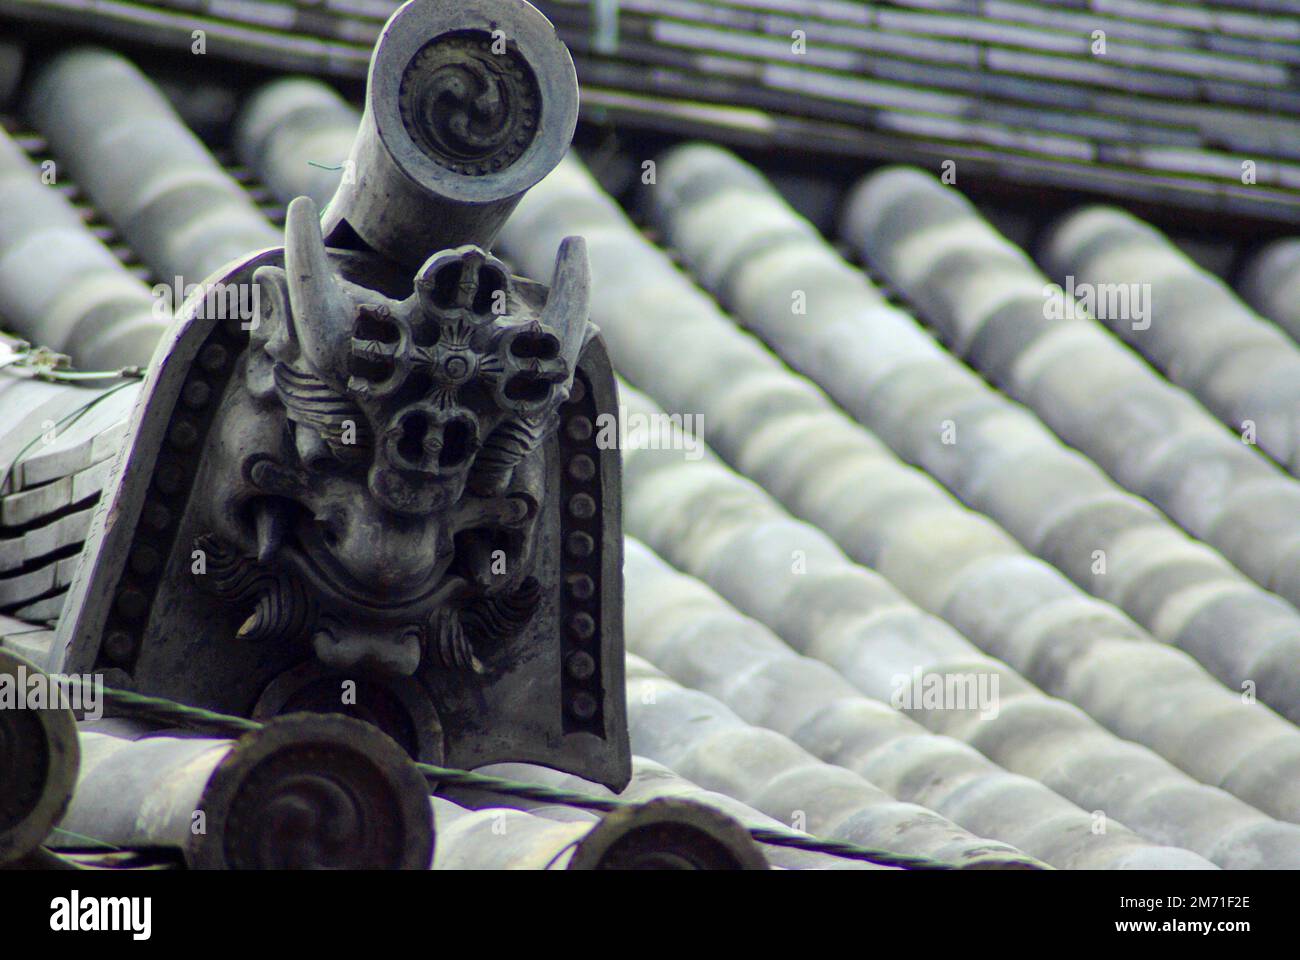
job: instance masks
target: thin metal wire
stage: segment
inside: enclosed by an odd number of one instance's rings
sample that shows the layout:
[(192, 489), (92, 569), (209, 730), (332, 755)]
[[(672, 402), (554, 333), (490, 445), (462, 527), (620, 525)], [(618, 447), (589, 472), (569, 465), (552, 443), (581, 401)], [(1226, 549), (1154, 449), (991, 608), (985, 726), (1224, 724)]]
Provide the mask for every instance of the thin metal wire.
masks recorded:
[[(415, 763), (421, 773), (438, 784), (471, 787), (504, 795), (604, 812), (635, 806), (637, 802), (615, 797), (602, 797), (427, 763)], [(265, 724), (250, 719), (221, 713), (131, 691), (105, 687), (102, 692), (106, 701), (127, 713), (161, 723), (200, 729), (211, 729), (239, 735), (261, 729)], [(961, 868), (956, 864), (928, 857), (902, 854), (776, 828), (750, 827), (748, 833), (760, 843), (911, 870), (952, 870)], [(1051, 869), (1033, 858), (999, 857), (995, 858), (998, 864), (1034, 869)], [(80, 683), (83, 677), (56, 675), (51, 679), (68, 684)]]
[[(100, 402), (119, 391), (136, 383), (136, 379), (125, 379), (124, 381), (95, 395), (85, 403), (66, 414), (52, 425), (56, 433), (59, 427), (69, 426)], [(41, 430), (17, 452), (0, 479), (0, 490), (4, 489), (9, 483), (14, 472), (24, 456), (47, 431)]]

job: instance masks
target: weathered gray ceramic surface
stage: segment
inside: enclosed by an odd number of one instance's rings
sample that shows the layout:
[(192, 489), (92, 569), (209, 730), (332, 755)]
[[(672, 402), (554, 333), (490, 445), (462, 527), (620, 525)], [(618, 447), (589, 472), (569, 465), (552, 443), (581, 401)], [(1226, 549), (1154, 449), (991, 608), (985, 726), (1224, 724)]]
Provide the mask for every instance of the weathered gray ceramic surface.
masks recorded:
[[(714, 460), (684, 461), (677, 451), (637, 449), (626, 455), (627, 528), (679, 567), (706, 580), (739, 609), (767, 625), (798, 650), (833, 665), (866, 696), (898, 706), (899, 687), (915, 675), (996, 679), (997, 687), (986, 704), (971, 696), (964, 710), (950, 704), (906, 703), (907, 713), (932, 731), (963, 740), (1009, 771), (1039, 780), (1086, 810), (1103, 811), (1151, 837), (1194, 849), (1209, 857), (1254, 866), (1262, 862), (1300, 863), (1300, 826), (1277, 822), (1222, 790), (1201, 784), (1149, 751), (1109, 735), (1080, 710), (1060, 700), (1047, 698), (1004, 664), (983, 656), (943, 623), (912, 607), (882, 579), (851, 563), (821, 532), (788, 517), (762, 492)], [(1033, 797), (1020, 787), (988, 785), (992, 795)], [(715, 516), (708, 525), (686, 523), (689, 514)], [(1264, 768), (1264, 775), (1285, 776), (1285, 770)], [(971, 829), (988, 831), (987, 821), (976, 820)], [(1056, 825), (1067, 831), (1068, 817)]]
[(895, 168), (879, 172), (858, 188), (846, 214), (845, 237), (903, 293), (955, 354), (965, 358), (1005, 392), (1033, 409), (1067, 443), (1085, 453), (1124, 487), (1148, 499), (1191, 534), (1211, 544), (1257, 583), (1295, 602), (1300, 598), (1300, 567), (1294, 559), (1300, 549), (1300, 482), (1283, 472), (1223, 425), (1191, 396), (1158, 375), (1145, 361), (1082, 311), (1056, 320), (1046, 316), (1044, 291), (1050, 282), (1026, 254), (997, 233), (962, 196), (922, 170)]
[[(342, 716), (300, 715), (278, 719), (237, 740), (163, 735), (109, 720), (103, 731), (84, 723), (78, 733), (81, 761), (75, 792), (60, 831), (48, 843), (53, 849), (81, 849), (105, 843), (120, 848), (168, 848), (181, 853), (190, 867), (204, 869), (424, 869), (430, 864), (434, 849), (433, 815), (427, 800), (427, 784), (407, 755), (372, 725)], [(299, 829), (284, 829), (294, 819)]]
[[(1287, 709), (1290, 671), (1264, 669), (1289, 650), (1292, 607), (1245, 582), (1215, 550), (1189, 538), (1059, 443), (1032, 415), (984, 386), (781, 207), (764, 199), (766, 184), (722, 164), (736, 191), (712, 198), (702, 186), (667, 219), (667, 243), (777, 351), (880, 433), (881, 443), (840, 414), (813, 385), (790, 374), (633, 232), (610, 198), (565, 166), (524, 201), (504, 235), (504, 249), (535, 276), (547, 277), (561, 238), (587, 234), (596, 272), (596, 313), (620, 368), (677, 413), (704, 413), (706, 437), (735, 466), (821, 530), (795, 522), (756, 488), (706, 454), (701, 462), (631, 442), (627, 484), (632, 528), (687, 577), (628, 540), (628, 646), (649, 660), (628, 660), (632, 743), (673, 768), (638, 758), (625, 797), (691, 796), (754, 826), (787, 826), (800, 813), (811, 830), (911, 852), (996, 859), (1016, 849), (1058, 866), (1187, 868), (1294, 866), (1297, 758), (1294, 728), (1260, 705), (1251, 710), (1179, 651), (1151, 642), (1152, 634), (1194, 655), (1226, 684), (1258, 673), (1261, 697)], [(59, 616), (68, 556), (84, 533), (138, 386), (102, 399), (53, 443), (26, 452), (6, 483), (7, 515), (30, 523), (0, 531), (0, 590), (42, 589), (0, 624), (0, 645), (47, 657), (55, 636), (36, 622)], [(236, 149), (285, 203), (301, 191), (325, 203), (344, 174), (307, 163), (340, 164), (357, 128), (358, 112), (310, 81), (268, 86), (245, 109)], [(561, 837), (544, 823), (590, 825), (587, 813), (478, 796), (479, 814), (447, 809), (447, 826), (464, 830), (463, 862), (542, 866)], [(998, 711), (894, 708), (896, 678), (916, 669), (999, 679)], [(23, 382), (10, 397), (37, 416), (62, 416), (102, 390)], [(138, 71), (86, 54), (67, 74), (103, 77), (105, 109), (116, 111), (122, 91), (153, 87)], [(255, 234), (273, 230), (239, 185), (202, 214), (215, 226), (256, 221)], [(148, 176), (183, 182), (220, 167), (200, 145), (201, 155), (178, 148)], [(140, 205), (136, 237), (199, 229), (169, 206)], [(186, 245), (161, 241), (148, 250), (149, 266), (162, 277), (190, 270)], [(1095, 577), (1076, 551), (1097, 522), (1106, 533), (1108, 577)], [(822, 856), (766, 847), (774, 866), (868, 868)], [(502, 774), (601, 793), (589, 780), (512, 764)], [(501, 815), (540, 839), (506, 854), (492, 828)], [(925, 421), (952, 409), (960, 440), (954, 450)], [(809, 294), (802, 328), (780, 323), (793, 289)], [(956, 503), (929, 477), (894, 460), (886, 444), (1005, 528)], [(34, 432), (0, 430), (0, 450), (22, 448)], [(622, 404), (634, 416), (662, 412), (629, 390)], [(170, 113), (158, 136), (180, 142), (192, 136)], [(658, 188), (667, 201), (678, 174), (664, 161)], [(983, 350), (1009, 350), (1019, 335), (1011, 328)], [(1048, 564), (1148, 628), (1083, 594)], [(1049, 466), (1021, 477), (1023, 460), (1034, 453)]]
[(282, 244), (279, 232), (267, 222), (240, 186), (227, 174), (152, 83), (128, 59), (103, 49), (79, 48), (60, 55), (48, 63), (30, 85), (25, 106), (30, 121), (47, 137), (53, 150), (100, 210), (115, 223), (140, 258), (170, 287), (199, 284), (224, 265), (257, 250)]
[(976, 837), (922, 806), (899, 801), (852, 771), (822, 762), (778, 732), (749, 725), (707, 694), (681, 687), (644, 660), (634, 656), (628, 660), (629, 721), (634, 751), (659, 761), (702, 786), (738, 798), (778, 820), (826, 837), (937, 859), (964, 867), (1006, 867), (1034, 862), (1012, 846)]
[[(749, 722), (785, 734), (823, 760), (846, 767), (895, 796), (943, 814), (971, 830), (1012, 843), (1058, 867), (1111, 868), (1125, 863), (1183, 867), (1197, 863), (1185, 850), (1152, 850), (1152, 841), (1190, 846), (1224, 867), (1283, 866), (1295, 861), (1294, 839), (1288, 852), (1271, 848), (1269, 819), (1241, 804), (1219, 801), (1216, 814), (1191, 831), (1169, 830), (1170, 796), (1136, 790), (1126, 800), (1094, 789), (1088, 781), (1095, 768), (1057, 738), (1027, 738), (1014, 746), (1009, 742), (991, 760), (957, 737), (933, 733), (887, 702), (863, 696), (828, 664), (797, 653), (760, 622), (742, 615), (701, 582), (676, 572), (640, 543), (628, 539), (628, 648), (648, 658), (684, 685), (719, 698)], [(802, 775), (784, 778), (763, 796), (786, 804), (804, 787)], [(639, 707), (630, 699), (635, 749), (645, 749), (637, 738)], [(1095, 810), (1105, 810), (1112, 819), (1099, 834)], [(1013, 773), (1017, 753), (1033, 766), (1020, 767), (1031, 776)], [(1238, 844), (1253, 825), (1260, 843)], [(690, 755), (694, 762), (710, 763), (702, 747)], [(1186, 810), (1201, 809), (1199, 800), (1186, 796)], [(711, 762), (725, 772), (724, 755)], [(737, 767), (749, 755), (736, 750)], [(833, 795), (820, 802), (834, 805)]]
[(291, 77), (269, 83), (257, 90), (240, 109), (234, 134), (235, 149), (241, 161), (256, 171), (269, 190), (286, 201), (301, 195), (310, 196), (322, 209), (328, 204), (345, 174), (346, 166), (359, 123), (359, 113), (331, 88), (315, 80)]
[[(726, 151), (707, 145), (689, 145), (659, 159), (659, 185), (648, 194), (667, 239), (679, 250), (694, 275), (794, 368), (813, 379), (902, 458), (934, 476), (966, 504), (996, 520), (1028, 550), (1050, 562), (1091, 594), (1118, 606), (1158, 638), (1186, 650), (1230, 688), (1257, 689), (1260, 698), (1293, 720), (1300, 718), (1300, 615), (1288, 604), (1251, 583), (1215, 550), (1183, 533), (1147, 501), (1124, 490), (1082, 454), (1064, 445), (1030, 410), (991, 387), (937, 343), (912, 317), (890, 304), (866, 277), (843, 261), (811, 225), (795, 214), (757, 171)], [(1038, 586), (1040, 603), (1062, 602), (1077, 594), (1060, 583)], [(984, 579), (1023, 583), (1003, 565), (988, 570)], [(1096, 620), (1093, 633), (1124, 628), (1118, 621)], [(972, 517), (949, 510), (954, 531)]]
[[(1192, 261), (1156, 229), (1117, 207), (1089, 207), (1069, 215), (1040, 242), (1039, 261), (1054, 280), (1097, 292), (1090, 313), (1170, 379), (1192, 393), (1232, 431), (1246, 437), (1292, 473), (1300, 472), (1300, 347), (1282, 329), (1252, 311), (1227, 284)], [(1134, 306), (1141, 300), (1142, 316), (1136, 316)]]
[[(703, 788), (653, 759), (634, 755), (632, 780), (617, 796), (636, 802), (665, 798), (682, 799), (705, 805), (736, 820), (747, 827), (778, 830), (797, 835), (804, 834), (787, 823), (770, 817), (730, 795)], [(768, 844), (760, 844), (763, 854), (774, 869), (878, 870), (895, 869), (860, 860), (852, 860), (815, 852)], [(502, 764), (486, 768), (482, 771), (514, 780), (599, 796), (614, 795), (607, 788), (548, 768), (523, 764)], [(501, 807), (504, 801), (511, 807), (561, 821), (587, 821), (588, 814), (572, 807), (514, 798), (506, 801), (498, 794), (457, 791), (453, 795), (475, 809), (492, 809)]]
[(170, 321), (170, 309), (159, 307), (147, 288), (95, 237), (60, 190), (57, 164), (49, 160), (46, 169), (34, 168), (25, 152), (0, 128), (0, 312), (12, 329), (39, 344), (70, 355), (82, 370), (112, 370), (127, 366), (147, 366), (159, 337)]
[(427, 3), (403, 7), (386, 23), (368, 72), (365, 109), (339, 188), (323, 214), (325, 234), (334, 243), (355, 235), (369, 248), (408, 268), (419, 265), (421, 253), (466, 243), (487, 247), (522, 195), (562, 158), (572, 139), (577, 120), (578, 90), (572, 60), (549, 21), (523, 0), (461, 0), (457, 4)]
[(0, 370), (0, 405), (6, 422), (0, 428), (0, 463), (7, 467), (0, 484), (0, 606), (20, 618), (37, 623), (56, 621), (77, 562), (76, 546), (85, 540), (98, 496), (106, 485), (114, 456), (123, 442), (127, 419), (139, 389), (139, 381), (94, 381), (81, 385), (40, 381), (11, 369)]
[[(690, 572), (705, 561), (728, 599), (772, 624), (797, 647), (814, 642), (828, 597), (811, 585), (822, 578), (845, 579), (840, 669), (868, 694), (887, 698), (891, 674), (909, 674), (914, 667), (999, 673), (1005, 691), (1029, 686), (1023, 678), (987, 655), (1001, 657), (1050, 692), (1077, 704), (1043, 703), (1041, 711), (1060, 714), (1055, 723), (1094, 743), (1109, 765), (1132, 763), (1133, 745), (1098, 739), (1080, 707), (1114, 733), (1146, 745), (1204, 783), (1223, 788), (1274, 817), (1299, 820), (1300, 731), (1264, 707), (1241, 702), (1186, 655), (1161, 644), (1133, 642), (1143, 634), (1117, 610), (1083, 596), (1042, 607), (1035, 592), (1008, 591), (996, 577), (964, 590), (963, 576), (1000, 553), (1007, 570), (1027, 569), (1037, 583), (1068, 584), (1052, 567), (1021, 553), (1011, 538), (978, 514), (964, 510), (926, 475), (901, 464), (876, 440), (833, 408), (816, 386), (788, 372), (756, 341), (742, 334), (647, 241), (571, 157), (526, 199), (503, 234), (504, 247), (525, 267), (548, 258), (562, 232), (578, 229), (588, 238), (593, 264), (593, 318), (601, 325), (617, 366), (672, 412), (703, 414), (711, 444), (802, 514), (827, 529), (858, 561), (871, 563), (921, 607), (948, 619), (971, 639), (911, 606), (881, 577), (851, 563), (821, 530), (782, 518), (777, 507), (739, 479), (666, 450), (659, 460), (709, 480), (687, 501), (692, 485), (653, 495), (654, 508), (629, 509), (628, 529), (659, 550), (669, 549), (660, 536), (687, 537), (714, 552), (695, 557), (682, 544), (667, 559)], [(1002, 721), (1043, 730), (1048, 718), (1027, 705), (1018, 722), (1010, 710)], [(895, 648), (889, 621), (872, 607), (897, 605), (904, 642)], [(1099, 616), (1112, 624), (1100, 637), (1077, 634)], [(716, 517), (726, 539), (701, 522), (688, 529), (685, 518)], [(922, 717), (936, 729), (961, 723), (954, 715)], [(801, 552), (810, 575), (795, 572), (793, 551)], [(667, 473), (660, 473), (649, 489), (662, 492)], [(867, 636), (881, 645), (867, 654)]]
[(678, 797), (659, 797), (603, 815), (572, 809), (562, 818), (506, 807), (493, 807), (471, 810), (435, 796), (432, 800), (438, 825), (438, 850), (433, 869), (706, 870), (765, 870), (770, 868), (762, 849), (748, 836), (742, 824), (710, 805)]

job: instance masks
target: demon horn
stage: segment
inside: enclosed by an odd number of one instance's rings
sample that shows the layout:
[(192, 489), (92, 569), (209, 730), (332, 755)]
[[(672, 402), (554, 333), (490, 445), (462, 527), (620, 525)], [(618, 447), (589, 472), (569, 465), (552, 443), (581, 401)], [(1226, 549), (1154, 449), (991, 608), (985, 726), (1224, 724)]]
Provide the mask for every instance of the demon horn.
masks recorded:
[(285, 263), (290, 303), (294, 317), (299, 325), (309, 325), (318, 329), (328, 329), (329, 318), (336, 317), (345, 323), (350, 314), (349, 306), (336, 281), (322, 235), (318, 208), (314, 201), (304, 195), (290, 202), (286, 218)]
[(589, 309), (590, 271), (585, 239), (577, 236), (564, 238), (559, 247), (550, 289), (541, 318), (542, 323), (559, 334), (561, 341), (561, 354), (567, 362), (571, 378), (576, 368), (579, 355), (590, 331), (595, 332), (588, 323)]

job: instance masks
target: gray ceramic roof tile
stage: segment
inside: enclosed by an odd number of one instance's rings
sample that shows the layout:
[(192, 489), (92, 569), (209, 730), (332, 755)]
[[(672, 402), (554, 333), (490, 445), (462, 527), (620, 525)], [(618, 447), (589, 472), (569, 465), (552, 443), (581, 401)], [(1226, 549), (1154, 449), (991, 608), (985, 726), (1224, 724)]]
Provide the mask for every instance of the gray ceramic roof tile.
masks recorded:
[(33, 523), (62, 508), (82, 503), (93, 497), (97, 497), (107, 481), (113, 460), (103, 460), (98, 463), (37, 487), (7, 494), (0, 501), (0, 527), (18, 527)]
[(106, 482), (138, 390), (137, 381), (122, 381), (107, 387), (44, 382), (5, 368), (0, 371), (0, 406), (7, 420), (0, 430), (0, 528), (0, 608), (32, 621), (56, 620), (79, 558), (72, 550), (81, 543), (89, 527), (95, 501)]
[[(166, 849), (197, 869), (301, 868), (304, 862), (356, 869), (424, 869), (433, 861), (434, 829), (426, 782), (404, 751), (370, 724), (336, 715), (302, 713), (275, 718), (239, 739), (207, 735), (175, 736), (136, 723), (88, 719), (76, 731), (80, 763), (68, 809), (46, 845), (54, 849), (101, 847)], [(314, 830), (298, 830), (290, 841), (277, 825), (288, 805), (302, 811), (304, 779), (342, 799), (350, 814), (336, 821), (329, 843), (322, 843)]]
[(241, 109), (234, 138), (237, 154), (244, 163), (257, 170), (260, 178), (276, 196), (288, 200), (300, 195), (310, 196), (323, 209), (333, 195), (343, 177), (360, 117), (356, 110), (325, 84), (303, 78), (286, 78), (260, 87)]
[(0, 129), (0, 313), (12, 329), (56, 350), (71, 354), (77, 365), (86, 370), (114, 369), (127, 365), (147, 365), (156, 341), (170, 318), (159, 314), (147, 288), (96, 238), (70, 203), (57, 189), (57, 165), (49, 170), (56, 177), (53, 183), (42, 182), (42, 173), (4, 131)]
[(14, 462), (10, 485), (15, 489), (26, 489), (52, 481), (105, 460), (116, 454), (126, 436), (127, 421), (138, 394), (138, 388), (133, 384), (116, 383), (99, 391), (83, 390), (84, 402), (95, 401), (70, 417), (65, 422), (42, 431), (42, 442), (36, 444)]
[[(593, 313), (622, 372), (673, 411), (703, 413), (712, 445), (797, 511), (835, 535), (858, 561), (876, 564), (919, 602), (958, 585), (952, 577), (938, 584), (933, 567), (963, 538), (1012, 553), (1016, 545), (985, 518), (963, 509), (923, 475), (898, 463), (874, 438), (839, 414), (816, 388), (783, 369), (756, 341), (742, 334), (654, 248), (641, 238), (572, 157), (524, 199), (501, 239), (527, 270), (549, 259), (561, 235), (581, 229), (587, 236), (593, 267)], [(1076, 701), (1121, 736), (1165, 748), (1169, 758), (1209, 783), (1227, 786), (1265, 811), (1289, 819), (1300, 818), (1300, 796), (1293, 789), (1300, 752), (1300, 732), (1264, 707), (1244, 704), (1180, 652), (1151, 643), (1141, 664), (1120, 662), (1133, 642), (1103, 630), (1069, 646), (1071, 671), (1044, 669), (1037, 654), (1055, 639), (1050, 622), (1010, 645), (1005, 628), (972, 636), (994, 656), (1009, 657), (1048, 690)], [(751, 487), (714, 468), (696, 468), (668, 489), (669, 456), (649, 487), (647, 506), (635, 509), (637, 468), (627, 471), (629, 530), (662, 551), (673, 541), (672, 562), (691, 572), (716, 564), (717, 589), (748, 612), (772, 623), (787, 640), (801, 646), (817, 636), (826, 601), (797, 603), (803, 584), (791, 575), (792, 550), (802, 550), (808, 569), (840, 570), (850, 565), (822, 533), (786, 520)], [(1169, 704), (1200, 705), (1207, 701), (1243, 716), (1272, 746), (1242, 760), (1226, 736), (1213, 745), (1186, 737), (1184, 724), (1165, 710)], [(855, 615), (839, 627), (876, 638), (881, 652), (840, 667), (865, 692), (882, 695), (892, 672), (908, 673), (918, 662), (916, 651), (891, 664), (881, 655), (891, 649), (880, 617), (865, 616), (857, 599)], [(953, 667), (975, 651), (941, 621), (925, 618), (895, 595), (893, 616), (911, 617), (912, 651), (924, 650), (936, 670), (946, 656)], [(916, 538), (916, 508), (899, 516), (879, 478), (897, 475), (932, 501), (927, 511), (947, 511), (930, 540)], [(1126, 681), (1136, 665), (1142, 682), (1123, 705), (1100, 696), (1083, 678), (1092, 670)], [(710, 528), (716, 524), (748, 549), (724, 560)], [(565, 215), (574, 196), (584, 196), (580, 226)], [(880, 590), (866, 570), (854, 570), (862, 589)], [(753, 535), (735, 529), (745, 511), (752, 511)], [(870, 649), (849, 645), (847, 656)]]
[(59, 429), (90, 403), (103, 396), (107, 388), (88, 385), (69, 388), (67, 384), (58, 384), (21, 374), (12, 369), (0, 370), (0, 400), (6, 413), (6, 428), (0, 436), (0, 494), (21, 489), (22, 472), (17, 469), (19, 461), (29, 455), (37, 455), (46, 445), (45, 438), (57, 440)]
[(21, 619), (0, 614), (0, 647), (12, 651), (39, 666), (44, 663), (54, 636), (53, 631)]
[[(967, 504), (995, 519), (1025, 547), (1056, 565), (1081, 587), (1120, 606), (1160, 638), (1187, 650), (1232, 688), (1256, 683), (1264, 700), (1294, 719), (1300, 718), (1300, 614), (1276, 597), (1256, 588), (1215, 551), (1183, 534), (1148, 502), (1120, 488), (1090, 460), (1061, 443), (1031, 411), (996, 391), (933, 341), (909, 315), (887, 303), (867, 278), (852, 268), (745, 163), (717, 147), (690, 144), (659, 160), (658, 186), (649, 194), (666, 237), (691, 268), (735, 313), (798, 371), (816, 379), (858, 420), (875, 431), (899, 456), (931, 473)], [(1185, 587), (1212, 582), (1235, 599), (1231, 610), (1208, 592), (1190, 606)], [(1121, 618), (1112, 618), (1108, 630), (1142, 636)], [(1151, 550), (1159, 543), (1161, 563), (1151, 561)], [(756, 238), (746, 247), (735, 238)]]
[(45, 525), (8, 537), (0, 537), (0, 572), (8, 572), (22, 566), (30, 560), (62, 550), (83, 540), (90, 524), (93, 508), (88, 508), (63, 516)]
[[(679, 799), (656, 799), (638, 808), (621, 810), (602, 815), (569, 808), (547, 807), (526, 811), (506, 806), (471, 810), (437, 796), (431, 798), (437, 829), (437, 842), (432, 869), (661, 869), (689, 862), (703, 869), (770, 869), (770, 862), (736, 822), (707, 805), (687, 804)], [(638, 848), (639, 837), (654, 837)], [(811, 857), (800, 861), (806, 868)]]
[[(1193, 393), (1234, 432), (1253, 424), (1259, 446), (1294, 473), (1300, 469), (1300, 427), (1295, 410), (1300, 399), (1300, 347), (1275, 326), (1254, 313), (1223, 282), (1194, 263), (1157, 230), (1121, 209), (1093, 206), (1073, 213), (1056, 226), (1042, 242), (1040, 258), (1046, 271), (1059, 282), (1099, 291), (1090, 314), (1138, 351), (1171, 379)], [(1133, 305), (1107, 293), (1142, 296), (1146, 316), (1138, 316)]]
[[(1152, 865), (1163, 862), (1160, 853), (1144, 846), (1117, 821), (1123, 820), (1158, 833), (1164, 831), (1162, 809), (1135, 796), (1122, 810), (1107, 808), (1114, 819), (1103, 833), (1092, 833), (1093, 808), (1077, 808), (1043, 784), (1005, 771), (959, 740), (933, 734), (887, 704), (858, 694), (827, 664), (797, 655), (762, 624), (739, 613), (700, 582), (674, 571), (639, 542), (629, 539), (624, 550), (628, 586), (626, 642), (682, 683), (720, 698), (746, 719), (782, 732), (827, 762), (842, 764), (901, 799), (916, 802), (1007, 842), (1023, 846), (1031, 838), (1039, 844), (1028, 851), (1059, 867), (1112, 867), (1132, 856)], [(1274, 853), (1256, 848), (1215, 857), (1224, 866), (1254, 864), (1270, 859)], [(1240, 823), (1254, 823), (1263, 835), (1276, 823), (1254, 813)], [(1197, 844), (1214, 848), (1220, 825), (1202, 834)], [(1166, 852), (1165, 865), (1189, 864), (1184, 852)], [(972, 793), (961, 788), (976, 778), (988, 789)], [(1056, 832), (1036, 831), (1038, 823), (1056, 822)], [(1015, 808), (1001, 802), (1008, 795), (1018, 796)], [(1092, 834), (1089, 843), (1078, 844), (1083, 830)]]
[(1243, 298), (1260, 313), (1275, 321), (1295, 338), (1300, 339), (1300, 239), (1286, 238), (1270, 243), (1252, 256), (1244, 266), (1236, 285)]
[[(634, 802), (644, 802), (659, 798), (676, 798), (694, 801), (713, 808), (735, 819), (747, 827), (772, 829), (795, 835), (804, 833), (765, 814), (729, 795), (705, 789), (651, 758), (634, 755), (632, 781), (617, 797)], [(573, 790), (597, 797), (614, 796), (607, 788), (567, 774), (531, 764), (496, 764), (481, 768), (480, 772), (563, 790)], [(867, 869), (872, 870), (893, 869), (864, 861), (833, 857), (826, 854), (764, 843), (763, 852), (773, 866), (788, 869)], [(565, 819), (582, 815), (572, 808), (512, 797), (506, 801), (509, 806), (527, 810), (543, 816)], [(456, 798), (477, 809), (501, 805), (504, 798), (496, 794), (482, 794), (459, 791)]]
[(566, 823), (510, 808), (467, 809), (435, 795), (431, 799), (437, 832), (433, 864), (434, 870), (549, 869), (565, 869), (575, 846), (599, 820), (598, 816), (580, 811), (574, 821)]
[(66, 590), (40, 598), (14, 610), (14, 615), (29, 622), (54, 624), (60, 618), (66, 598)]

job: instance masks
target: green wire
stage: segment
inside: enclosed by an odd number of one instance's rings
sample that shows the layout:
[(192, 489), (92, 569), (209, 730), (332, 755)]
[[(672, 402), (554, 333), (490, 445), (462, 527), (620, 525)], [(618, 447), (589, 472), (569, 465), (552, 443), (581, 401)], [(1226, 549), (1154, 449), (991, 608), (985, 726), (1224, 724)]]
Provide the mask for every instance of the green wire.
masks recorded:
[[(615, 797), (602, 797), (437, 765), (417, 762), (415, 766), (427, 778), (440, 784), (476, 788), (505, 795), (603, 812), (637, 806), (637, 802)], [(874, 863), (883, 866), (917, 870), (952, 870), (961, 868), (956, 864), (928, 857), (907, 855), (871, 848), (848, 842), (816, 837), (789, 830), (751, 826), (748, 831), (752, 838), (760, 843)], [(202, 728), (206, 727), (239, 734), (260, 730), (264, 723), (130, 691), (107, 687), (102, 690), (106, 700), (129, 713), (163, 723)], [(1051, 869), (1046, 865), (1032, 858), (1009, 855), (987, 858), (964, 866), (997, 863), (1031, 869)], [(80, 682), (80, 677), (54, 677), (61, 682)]]
[[(57, 431), (60, 426), (69, 426), (100, 402), (115, 393), (129, 386), (135, 385), (137, 381), (129, 379), (123, 382), (105, 390), (92, 398), (86, 403), (74, 409), (54, 423), (53, 429)], [(0, 479), (0, 489), (5, 488), (22, 458), (40, 439), (46, 431), (42, 430), (32, 437), (17, 453)]]

